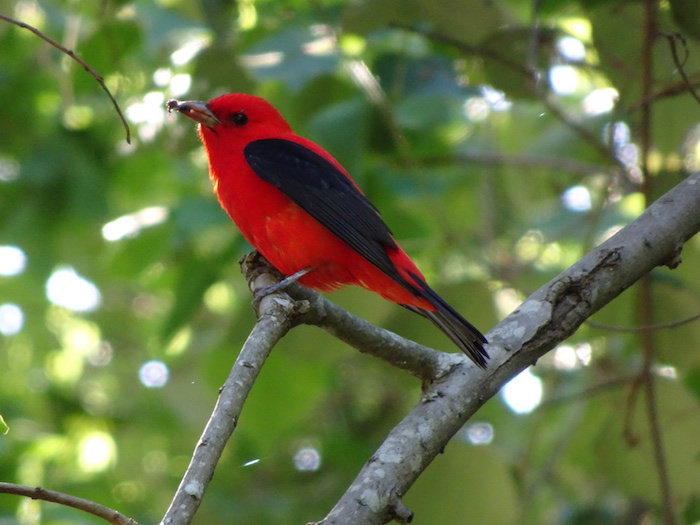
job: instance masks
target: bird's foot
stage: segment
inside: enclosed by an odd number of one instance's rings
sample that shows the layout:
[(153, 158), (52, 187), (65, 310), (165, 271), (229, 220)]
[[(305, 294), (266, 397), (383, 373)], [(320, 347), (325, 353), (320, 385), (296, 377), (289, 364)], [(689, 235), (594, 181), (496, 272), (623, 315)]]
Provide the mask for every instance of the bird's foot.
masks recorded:
[(260, 301), (266, 296), (284, 289), (289, 285), (295, 282), (300, 278), (308, 273), (311, 269), (307, 268), (298, 271), (291, 275), (274, 284), (262, 287), (254, 291), (253, 306), (256, 312), (259, 310)]

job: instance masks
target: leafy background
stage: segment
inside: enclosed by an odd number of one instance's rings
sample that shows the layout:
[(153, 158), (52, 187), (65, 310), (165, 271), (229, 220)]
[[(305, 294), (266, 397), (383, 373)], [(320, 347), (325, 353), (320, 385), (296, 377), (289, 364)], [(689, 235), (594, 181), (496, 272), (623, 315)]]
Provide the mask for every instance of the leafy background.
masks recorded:
[[(165, 511), (225, 376), (254, 321), (250, 298), (235, 261), (249, 249), (212, 197), (203, 154), (191, 122), (164, 110), (168, 98), (207, 100), (225, 92), (246, 91), (266, 97), (285, 114), (298, 132), (324, 145), (347, 167), (441, 294), (476, 325), (486, 330), (532, 292), (642, 210), (645, 204), (697, 168), (699, 107), (680, 76), (665, 34), (682, 33), (675, 47), (691, 82), (699, 79), (700, 3), (548, 0), (543, 2), (462, 0), (293, 1), (160, 0), (81, 2), (0, 0), (0, 12), (33, 25), (74, 51), (102, 75), (124, 109), (135, 136), (128, 145), (115, 111), (94, 79), (71, 60), (26, 30), (0, 22), (0, 413), (9, 430), (0, 437), (0, 480), (43, 486), (102, 502), (144, 523), (156, 523)], [(642, 337), (589, 325), (541, 361), (503, 396), (490, 400), (405, 497), (419, 524), (661, 523), (661, 499), (644, 395)], [(314, 328), (300, 326), (284, 340), (268, 359), (195, 523), (295, 524), (322, 518), (395, 422), (418, 398), (421, 386), (404, 374), (355, 351)], [(679, 523), (700, 523), (700, 335), (697, 322), (653, 332), (655, 390), (673, 508)], [(643, 308), (652, 308), (654, 323), (672, 322), (697, 313), (700, 303), (697, 272), (700, 243), (688, 243), (680, 269), (654, 271), (651, 301), (632, 288), (594, 317), (597, 324), (637, 326)], [(347, 289), (332, 298), (355, 314), (423, 343), (453, 352), (441, 333), (409, 313), (361, 290)], [(94, 523), (98, 520), (58, 506), (1, 495), (0, 524)], [(653, 72), (652, 97), (645, 100), (641, 74), (646, 66)], [(645, 33), (645, 5), (656, 9), (656, 29)], [(644, 100), (652, 104), (652, 123), (642, 121)], [(643, 157), (639, 142), (646, 133), (653, 148)], [(643, 52), (650, 35), (657, 35), (649, 55)], [(651, 177), (642, 184), (643, 160)], [(534, 39), (533, 5), (539, 8)]]

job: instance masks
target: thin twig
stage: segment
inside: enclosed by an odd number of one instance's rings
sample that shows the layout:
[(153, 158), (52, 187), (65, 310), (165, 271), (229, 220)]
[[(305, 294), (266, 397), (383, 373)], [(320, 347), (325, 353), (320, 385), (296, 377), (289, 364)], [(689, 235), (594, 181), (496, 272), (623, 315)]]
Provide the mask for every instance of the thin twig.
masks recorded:
[[(504, 166), (513, 166), (519, 168), (531, 168), (537, 170), (548, 169), (559, 170), (582, 176), (593, 175), (610, 172), (610, 167), (597, 164), (578, 161), (567, 157), (556, 157), (543, 155), (525, 154), (506, 154), (498, 152), (490, 152), (489, 151), (476, 153), (462, 153), (458, 155), (457, 159), (472, 164)], [(427, 163), (433, 159), (428, 158)], [(422, 160), (426, 163), (426, 158)]]
[(127, 143), (131, 143), (131, 134), (129, 125), (118, 103), (106, 85), (103, 77), (99, 74), (73, 51), (69, 49), (47, 36), (39, 30), (28, 24), (17, 20), (5, 15), (0, 14), (0, 19), (30, 31), (77, 62), (88, 72), (95, 78), (105, 92), (106, 92), (122, 122), (125, 129)]
[(652, 331), (675, 328), (695, 321), (700, 319), (700, 313), (688, 317), (680, 320), (664, 323), (627, 327), (612, 325), (589, 320), (585, 323), (592, 328), (616, 332), (635, 332)]
[(139, 525), (136, 521), (123, 515), (117, 511), (92, 501), (63, 493), (50, 490), (40, 487), (32, 487), (4, 482), (0, 482), (0, 493), (24, 496), (37, 500), (41, 500), (56, 503), (83, 511), (98, 517), (114, 525)]
[(489, 59), (502, 65), (522, 75), (526, 82), (534, 84), (537, 80), (535, 72), (522, 64), (485, 46), (476, 46), (460, 40), (426, 28), (422, 26), (409, 25), (393, 22), (391, 27), (419, 34), (424, 36), (428, 39), (436, 42), (443, 43), (456, 48), (466, 55), (474, 55)]
[(632, 381), (637, 376), (623, 376), (610, 379), (577, 392), (561, 395), (545, 400), (539, 405), (538, 410), (542, 410), (547, 408), (564, 404), (586, 401), (590, 398), (610, 390), (624, 386)]
[[(461, 353), (447, 353), (429, 348), (374, 325), (365, 320), (350, 313), (325, 298), (318, 293), (296, 283), (290, 283), (284, 289), (287, 295), (305, 305), (291, 321), (295, 324), (305, 324), (317, 326), (361, 352), (383, 360), (393, 366), (408, 372), (424, 382), (431, 382), (439, 379), (458, 366), (462, 366), (464, 357)], [(283, 276), (260, 254), (254, 251), (243, 258), (241, 262), (249, 282), (263, 274), (273, 282), (281, 280)]]
[(683, 80), (662, 87), (643, 98), (630, 104), (626, 107), (626, 111), (629, 112), (638, 111), (643, 105), (652, 103), (663, 99), (681, 95), (687, 92), (689, 88), (694, 89), (700, 86), (700, 80), (697, 79), (698, 74), (694, 74), (692, 79), (687, 77), (688, 81)]
[[(218, 401), (196, 447), (185, 474), (167, 511), (162, 520), (160, 525), (189, 525), (197, 511), (225, 446), (235, 429), (244, 404), (265, 361), (274, 346), (287, 332), (293, 325), (293, 319), (297, 313), (298, 303), (294, 303), (285, 293), (281, 292), (264, 296), (258, 303), (259, 318), (244, 345), (224, 385), (221, 389)], [(254, 292), (276, 282), (269, 273), (261, 273), (254, 276), (247, 275), (251, 288)]]
[[(687, 47), (687, 43), (683, 35), (677, 33), (673, 34), (663, 34), (669, 43), (674, 63), (686, 86), (687, 86), (687, 90), (700, 105), (700, 97), (697, 92), (696, 92), (692, 83), (685, 72), (684, 65), (687, 60), (689, 52)], [(686, 55), (681, 63), (679, 59), (676, 45), (678, 40), (680, 40), (683, 46)]]

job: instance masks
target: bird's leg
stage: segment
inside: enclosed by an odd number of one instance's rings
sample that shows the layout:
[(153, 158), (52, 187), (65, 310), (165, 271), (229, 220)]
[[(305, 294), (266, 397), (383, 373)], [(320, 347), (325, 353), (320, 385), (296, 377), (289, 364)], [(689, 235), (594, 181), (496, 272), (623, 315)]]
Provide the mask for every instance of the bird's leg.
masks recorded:
[(253, 302), (253, 306), (256, 311), (258, 311), (260, 301), (266, 296), (281, 290), (283, 289), (311, 271), (311, 268), (304, 268), (274, 284), (266, 286), (255, 291)]

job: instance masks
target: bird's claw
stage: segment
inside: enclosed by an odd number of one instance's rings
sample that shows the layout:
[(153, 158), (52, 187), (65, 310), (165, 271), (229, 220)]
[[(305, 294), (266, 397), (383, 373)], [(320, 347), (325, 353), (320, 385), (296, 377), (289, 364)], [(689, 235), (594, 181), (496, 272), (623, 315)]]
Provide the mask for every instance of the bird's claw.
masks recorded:
[(253, 307), (256, 312), (259, 312), (260, 303), (264, 297), (282, 290), (299, 279), (310, 271), (310, 269), (302, 269), (276, 283), (254, 290)]

